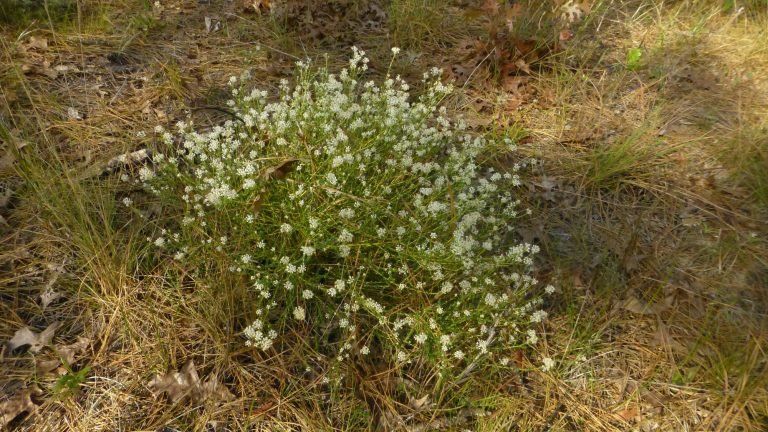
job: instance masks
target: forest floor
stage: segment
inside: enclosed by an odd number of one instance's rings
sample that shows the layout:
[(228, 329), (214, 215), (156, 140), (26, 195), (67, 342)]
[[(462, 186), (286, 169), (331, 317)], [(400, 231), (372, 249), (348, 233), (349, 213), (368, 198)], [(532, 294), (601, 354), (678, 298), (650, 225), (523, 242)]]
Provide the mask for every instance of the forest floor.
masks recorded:
[[(653, 431), (768, 430), (768, 4), (764, 1), (629, 0), (484, 2), (428, 0), (144, 0), (48, 0), (38, 5), (20, 0), (0, 3), (0, 168), (4, 187), (0, 202), (0, 340), (31, 343), (25, 353), (6, 345), (0, 364), (0, 429), (45, 431), (144, 430), (149, 431), (302, 430)], [(440, 67), (458, 88), (448, 103), (452, 113), (463, 115), (473, 131), (516, 130), (520, 155), (538, 161), (526, 172), (520, 199), (534, 212), (516, 228), (520, 239), (540, 245), (536, 277), (557, 287), (538, 346), (517, 356), (515, 372), (478, 374), (460, 390), (465, 409), (442, 410), (429, 390), (400, 377), (396, 384), (372, 378), (360, 386), (379, 393), (375, 404), (361, 394), (337, 394), (301, 387), (284, 366), (290, 355), (243, 362), (244, 348), (213, 324), (227, 311), (226, 301), (160, 290), (152, 281), (163, 274), (136, 276), (126, 244), (145, 241), (102, 220), (119, 202), (115, 176), (99, 175), (113, 157), (156, 145), (155, 125), (171, 126), (191, 114), (212, 124), (227, 118), (224, 108), (229, 77), (250, 69), (255, 85), (270, 89), (292, 74), (295, 62), (308, 57), (338, 70), (355, 45), (368, 52), (372, 76), (381, 76), (389, 65), (392, 46), (403, 50), (391, 68), (415, 86), (430, 67)], [(208, 397), (174, 402), (151, 393), (154, 374), (177, 370), (194, 360), (179, 376), (193, 382), (174, 391), (195, 393), (210, 376)], [(547, 372), (539, 366), (546, 356), (556, 362)]]

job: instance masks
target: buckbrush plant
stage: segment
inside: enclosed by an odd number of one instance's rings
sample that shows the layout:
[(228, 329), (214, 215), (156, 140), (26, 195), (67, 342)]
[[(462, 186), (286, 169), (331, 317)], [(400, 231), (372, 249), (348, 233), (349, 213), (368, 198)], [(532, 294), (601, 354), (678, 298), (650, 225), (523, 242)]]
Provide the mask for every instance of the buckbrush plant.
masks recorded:
[[(274, 100), (266, 91), (248, 89), (248, 74), (230, 79), (232, 119), (203, 133), (187, 122), (177, 123), (177, 135), (157, 129), (168, 148), (178, 148), (156, 156), (154, 169), (143, 168), (140, 181), (158, 197), (179, 224), (167, 226), (150, 239), (162, 259), (177, 260), (197, 272), (198, 277), (213, 279), (219, 271), (240, 276), (252, 289), (252, 320), (242, 333), (246, 345), (269, 351), (292, 328), (303, 328), (312, 345), (339, 363), (374, 355), (402, 365), (417, 359), (456, 373), (482, 360), (506, 364), (504, 353), (514, 346), (535, 343), (538, 337), (532, 325), (547, 317), (540, 307), (543, 295), (554, 290), (541, 288), (530, 273), (536, 246), (514, 242), (513, 223), (521, 211), (514, 192), (519, 183), (519, 164), (501, 169), (495, 158), (515, 150), (514, 142), (502, 136), (486, 137), (469, 135), (461, 121), (451, 122), (441, 104), (452, 88), (440, 81), (437, 68), (424, 74), (422, 95), (414, 99), (402, 78), (387, 76), (381, 85), (363, 79), (369, 63), (363, 52), (355, 48), (348, 67), (337, 74), (299, 62), (294, 86), (283, 80)], [(213, 261), (226, 263), (212, 268)]]

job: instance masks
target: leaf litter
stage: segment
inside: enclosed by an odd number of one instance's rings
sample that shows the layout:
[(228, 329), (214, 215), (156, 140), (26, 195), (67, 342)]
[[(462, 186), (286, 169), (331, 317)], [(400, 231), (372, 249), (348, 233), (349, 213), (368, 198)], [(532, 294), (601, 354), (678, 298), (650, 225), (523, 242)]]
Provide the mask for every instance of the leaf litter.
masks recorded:
[(68, 345), (53, 348), (58, 358), (41, 361), (36, 365), (37, 372), (42, 374), (52, 372), (59, 368), (62, 365), (68, 368), (74, 363), (78, 355), (85, 352), (90, 347), (92, 342), (91, 339), (84, 337), (78, 337), (78, 341)]
[(6, 345), (7, 348), (5, 352), (10, 353), (18, 348), (29, 345), (29, 351), (33, 353), (37, 353), (50, 344), (55, 334), (55, 332), (61, 324), (61, 323), (57, 321), (49, 325), (46, 329), (39, 333), (32, 331), (30, 327), (26, 326), (16, 331), (12, 339)]
[(64, 297), (63, 293), (54, 289), (61, 275), (65, 273), (65, 262), (59, 265), (55, 264), (48, 264), (47, 266), (51, 274), (43, 287), (39, 296), (42, 309), (45, 310), (50, 305), (57, 300)]
[(36, 410), (38, 406), (32, 399), (32, 395), (39, 395), (43, 392), (35, 385), (19, 391), (7, 399), (0, 401), (0, 429), (3, 429), (18, 416), (25, 412), (30, 414)]
[(670, 309), (674, 301), (674, 295), (668, 295), (661, 302), (651, 303), (645, 301), (635, 296), (630, 296), (624, 300), (618, 301), (614, 304), (614, 310), (624, 309), (635, 314), (646, 315), (658, 314), (667, 310)]
[(178, 372), (169, 372), (163, 375), (158, 374), (147, 384), (155, 397), (165, 394), (173, 404), (188, 399), (194, 404), (201, 403), (207, 400), (212, 400), (218, 402), (228, 402), (234, 400), (235, 396), (222, 384), (218, 380), (215, 376), (211, 376), (205, 383), (201, 381), (193, 361), (189, 360)]

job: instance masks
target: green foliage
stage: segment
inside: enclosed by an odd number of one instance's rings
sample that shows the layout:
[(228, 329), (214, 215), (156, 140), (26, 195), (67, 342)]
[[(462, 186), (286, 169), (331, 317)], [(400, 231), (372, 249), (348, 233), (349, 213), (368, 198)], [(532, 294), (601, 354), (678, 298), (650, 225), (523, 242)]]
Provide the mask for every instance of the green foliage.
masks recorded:
[(80, 387), (86, 380), (91, 370), (91, 366), (86, 366), (77, 371), (71, 370), (67, 364), (68, 372), (57, 379), (52, 388), (53, 394), (60, 398), (64, 398), (76, 396), (80, 392)]
[(695, 378), (698, 371), (698, 367), (693, 367), (680, 370), (676, 370), (673, 374), (671, 378), (671, 382), (676, 385), (682, 386), (691, 383)]
[(629, 184), (638, 185), (654, 176), (654, 170), (665, 163), (664, 156), (676, 152), (676, 148), (668, 146), (655, 137), (649, 137), (649, 130), (650, 126), (646, 125), (632, 132), (630, 136), (613, 143), (601, 143), (585, 157), (586, 169), (584, 177), (585, 186), (601, 189), (614, 189), (622, 185)]
[(632, 47), (634, 48), (629, 49), (627, 53), (626, 62), (626, 68), (629, 70), (636, 70), (641, 66), (641, 62), (643, 57), (643, 52), (641, 48), (637, 47)]
[(67, 22), (76, 16), (77, 10), (77, 2), (73, 0), (10, 0), (0, 2), (0, 23), (18, 26), (25, 26), (35, 21), (40, 21), (47, 22), (49, 19), (55, 22)]
[(49, 30), (66, 32), (75, 27), (79, 31), (105, 31), (112, 27), (107, 15), (107, 6), (101, 2), (79, 2), (75, 0), (2, 0), (0, 4), (0, 24), (10, 28), (14, 27), (18, 30), (26, 31), (36, 27), (44, 27)]
[[(449, 121), (440, 103), (451, 89), (437, 80), (438, 69), (424, 75), (425, 92), (411, 101), (408, 85), (398, 77), (386, 79), (382, 85), (362, 81), (368, 61), (357, 49), (348, 67), (337, 76), (299, 63), (295, 86), (284, 81), (276, 98), (270, 102), (267, 92), (247, 89), (248, 77), (232, 78), (231, 120), (207, 133), (198, 133), (191, 124), (177, 124), (183, 150), (156, 156), (157, 170), (143, 169), (140, 177), (167, 210), (167, 223), (151, 237), (160, 258), (174, 260), (204, 283), (213, 284), (227, 276), (251, 287), (251, 294), (243, 309), (254, 321), (243, 331), (248, 345), (267, 351), (288, 333), (302, 335), (314, 349), (341, 362), (371, 356), (402, 364), (417, 360), (443, 368), (445, 373), (505, 352), (509, 347), (537, 341), (536, 333), (528, 326), (545, 318), (535, 280), (529, 274), (536, 246), (515, 243), (510, 233), (519, 209), (513, 191), (520, 183), (517, 165), (492, 168), (497, 157), (506, 156), (515, 145), (509, 138), (473, 136), (463, 131), (463, 125)], [(160, 130), (164, 142), (172, 149), (174, 135)]]

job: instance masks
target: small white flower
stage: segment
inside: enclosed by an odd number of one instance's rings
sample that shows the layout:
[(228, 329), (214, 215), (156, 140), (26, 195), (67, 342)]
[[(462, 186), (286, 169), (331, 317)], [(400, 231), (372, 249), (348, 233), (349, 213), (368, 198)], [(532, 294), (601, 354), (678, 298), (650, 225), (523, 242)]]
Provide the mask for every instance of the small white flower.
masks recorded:
[(401, 50), (400, 48), (396, 47), (392, 47), (391, 50), (393, 54), (393, 55), (397, 55)]
[(129, 207), (133, 204), (133, 200), (131, 198), (127, 197), (126, 197), (122, 200), (123, 204), (127, 207)]
[(67, 112), (67, 117), (71, 120), (82, 120), (82, 117), (76, 108), (72, 107), (68, 107)]
[(360, 353), (363, 355), (366, 355), (370, 353), (370, 348), (369, 350), (368, 346), (364, 346), (360, 349)]
[(350, 208), (345, 208), (341, 210), (340, 209), (339, 215), (341, 218), (348, 219), (354, 217), (354, 210)]
[(485, 297), (485, 303), (490, 306), (494, 306), (497, 304), (497, 300), (496, 296), (491, 293), (487, 293)]
[(285, 234), (290, 233), (293, 229), (293, 228), (290, 224), (286, 223), (283, 223), (280, 227), (280, 232)]
[(139, 169), (139, 177), (141, 181), (146, 182), (154, 178), (155, 174), (150, 168), (146, 167), (143, 167)]
[(326, 176), (326, 180), (329, 184), (333, 186), (337, 185), (338, 180), (337, 179), (336, 175), (333, 173), (328, 173)]
[(423, 333), (418, 333), (414, 338), (417, 344), (424, 344), (427, 340), (427, 335)]
[(299, 321), (303, 321), (306, 317), (305, 310), (303, 307), (295, 307), (293, 311), (293, 315), (295, 319)]
[(546, 372), (552, 369), (555, 365), (555, 364), (554, 360), (548, 357), (546, 357), (542, 359), (542, 371)]
[(314, 293), (310, 290), (309, 289), (305, 289), (304, 291), (303, 289), (302, 296), (303, 298), (309, 300), (307, 299), (311, 299), (314, 297)]
[(545, 293), (548, 294), (553, 294), (556, 290), (556, 288), (552, 285), (547, 285), (545, 288)]
[(531, 322), (536, 323), (538, 323), (546, 319), (548, 315), (548, 313), (542, 310), (537, 310), (531, 314)]
[(453, 353), (454, 358), (455, 358), (459, 360), (463, 359), (465, 355), (462, 350), (458, 350)]
[(348, 230), (344, 229), (340, 234), (338, 238), (339, 242), (344, 243), (348, 243), (353, 241), (353, 234), (351, 234)]
[(537, 343), (538, 341), (538, 337), (536, 334), (535, 330), (531, 329), (527, 331), (527, 337), (526, 341), (529, 345), (533, 345)]
[(310, 229), (314, 229), (318, 228), (319, 224), (319, 220), (313, 217), (310, 217), (309, 220), (309, 225)]

